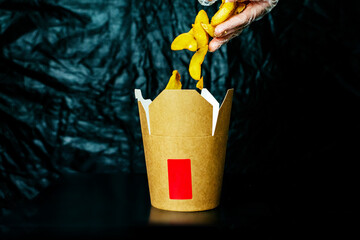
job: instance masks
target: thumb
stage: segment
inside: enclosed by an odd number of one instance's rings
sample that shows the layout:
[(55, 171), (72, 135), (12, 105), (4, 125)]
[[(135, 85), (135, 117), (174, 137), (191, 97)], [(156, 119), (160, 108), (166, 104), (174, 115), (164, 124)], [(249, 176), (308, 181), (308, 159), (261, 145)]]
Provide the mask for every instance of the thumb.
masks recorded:
[(256, 1), (249, 2), (249, 3), (243, 12), (240, 13), (229, 18), (229, 19), (215, 27), (215, 36), (219, 37), (225, 35), (227, 31), (228, 32), (235, 28), (242, 29), (248, 26), (250, 23), (259, 18), (266, 13), (269, 2), (261, 0), (261, 1), (254, 2)]

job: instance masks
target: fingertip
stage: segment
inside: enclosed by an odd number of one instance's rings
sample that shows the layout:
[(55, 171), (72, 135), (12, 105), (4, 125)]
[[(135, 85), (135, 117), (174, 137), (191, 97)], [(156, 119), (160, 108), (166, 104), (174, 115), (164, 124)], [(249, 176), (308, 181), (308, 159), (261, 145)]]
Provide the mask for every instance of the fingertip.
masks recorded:
[(223, 34), (223, 29), (220, 25), (216, 27), (214, 32), (214, 36), (217, 37), (221, 37)]
[(209, 47), (209, 52), (214, 52), (220, 48), (222, 44), (217, 38), (213, 38), (215, 39), (211, 40), (208, 47)]
[(214, 40), (211, 40), (209, 43), (208, 47), (208, 51), (211, 52), (217, 51), (216, 50), (214, 47)]
[(216, 26), (214, 34), (217, 37), (222, 37), (228, 34), (228, 30), (229, 31), (234, 28), (237, 27), (233, 20), (231, 19), (234, 17), (231, 17), (222, 23)]
[(214, 49), (212, 41), (211, 41), (208, 46), (208, 51), (210, 52), (214, 52), (217, 50), (215, 49)]

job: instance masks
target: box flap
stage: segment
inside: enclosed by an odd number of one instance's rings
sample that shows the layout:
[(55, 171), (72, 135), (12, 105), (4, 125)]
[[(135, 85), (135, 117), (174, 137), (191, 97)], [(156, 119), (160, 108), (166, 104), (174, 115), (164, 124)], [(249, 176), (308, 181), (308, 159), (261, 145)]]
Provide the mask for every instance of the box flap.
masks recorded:
[(203, 88), (201, 92), (201, 96), (204, 98), (211, 104), (213, 108), (212, 115), (212, 135), (214, 135), (215, 130), (217, 122), (217, 120), (219, 112), (219, 103), (213, 96), (206, 88)]
[(144, 109), (143, 104), (139, 101), (138, 100), (138, 105), (140, 121), (142, 135), (151, 135), (150, 130), (148, 126), (147, 120), (146, 113)]
[(189, 137), (212, 136), (212, 105), (208, 102), (195, 90), (163, 90), (149, 106), (150, 125), (151, 127), (151, 134), (163, 136), (184, 136)]
[(135, 89), (135, 96), (138, 101), (142, 134), (152, 134), (160, 136), (176, 136), (195, 137), (221, 135), (227, 135), (229, 126), (230, 117), (233, 94), (233, 89), (228, 90), (220, 109), (218, 102), (208, 90), (204, 88), (200, 94), (194, 90), (165, 90), (159, 94), (157, 98), (153, 102), (149, 99), (144, 99), (139, 89)]
[(233, 96), (234, 89), (229, 89), (227, 92), (222, 104), (220, 108), (217, 122), (216, 126), (215, 135), (227, 135), (228, 133), (229, 125), (230, 121), (231, 111)]
[[(138, 101), (138, 103), (140, 114), (140, 118), (142, 129), (142, 134), (144, 134), (143, 128), (145, 128), (145, 123), (147, 129), (146, 133), (148, 132), (150, 136), (151, 132), (150, 130), (149, 111), (149, 105), (150, 105), (152, 101), (149, 99), (144, 99), (143, 97), (140, 89), (135, 89), (135, 97)], [(140, 109), (140, 105), (142, 106)]]

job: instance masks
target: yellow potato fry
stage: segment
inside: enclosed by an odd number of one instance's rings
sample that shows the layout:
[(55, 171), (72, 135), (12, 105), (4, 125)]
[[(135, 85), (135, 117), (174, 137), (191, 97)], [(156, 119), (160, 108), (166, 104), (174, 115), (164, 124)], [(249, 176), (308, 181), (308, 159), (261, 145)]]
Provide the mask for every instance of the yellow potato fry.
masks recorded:
[(201, 76), (201, 65), (203, 62), (206, 54), (208, 50), (208, 45), (201, 47), (193, 56), (190, 62), (189, 68), (189, 72), (191, 77), (196, 80), (200, 80)]
[(181, 34), (174, 39), (171, 45), (171, 50), (177, 51), (180, 50), (187, 49), (191, 51), (195, 51), (198, 49), (198, 45), (196, 40), (193, 34), (191, 29), (188, 33), (185, 33)]
[(200, 48), (205, 46), (208, 45), (209, 37), (207, 33), (203, 28), (201, 25), (201, 23), (197, 22), (199, 23), (194, 24), (193, 27), (194, 36), (197, 42), (197, 47)]
[(197, 15), (195, 19), (195, 23), (194, 21), (195, 24), (200, 23), (210, 24), (209, 23), (209, 19), (207, 14), (204, 10), (200, 10)]
[(219, 5), (219, 9), (223, 7), (223, 5), (225, 2), (225, 0), (222, 0), (222, 2), (220, 6)]
[(224, 2), (219, 9), (214, 15), (211, 20), (211, 25), (215, 26), (218, 25), (226, 20), (231, 16), (235, 9), (237, 5), (236, 2)]
[(172, 72), (172, 76), (171, 76), (167, 85), (165, 89), (181, 89), (182, 87), (182, 85), (180, 81), (181, 77), (177, 70), (175, 70)]
[(202, 76), (198, 82), (197, 81), (196, 87), (201, 90), (203, 89), (203, 78)]
[(245, 9), (246, 5), (247, 4), (242, 3), (238, 3), (238, 4), (234, 12), (234, 14), (239, 14), (240, 13)]
[(214, 37), (214, 34), (215, 28), (210, 24), (201, 23), (201, 25), (206, 32), (212, 37)]

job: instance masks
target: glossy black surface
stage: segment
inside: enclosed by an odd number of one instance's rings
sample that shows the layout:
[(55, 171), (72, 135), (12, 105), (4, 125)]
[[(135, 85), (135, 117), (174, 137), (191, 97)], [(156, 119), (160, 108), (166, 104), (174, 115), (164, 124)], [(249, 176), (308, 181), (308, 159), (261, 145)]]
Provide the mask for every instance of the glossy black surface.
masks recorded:
[(338, 204), (344, 201), (336, 201), (330, 199), (326, 202), (318, 195), (304, 191), (294, 184), (292, 188), (284, 184), (242, 185), (234, 186), (229, 182), (225, 181), (221, 203), (219, 207), (209, 211), (188, 213), (164, 211), (151, 207), (148, 190), (146, 175), (114, 174), (74, 174), (66, 175), (32, 201), (20, 203), (1, 219), (0, 226), (2, 239), (13, 238), (30, 238), (51, 237), (51, 239), (105, 239), (109, 238), (113, 239), (134, 238), (148, 236), (165, 238), (197, 236), (202, 237), (230, 237), (234, 234), (244, 237), (265, 237), (269, 239), (276, 239), (280, 236), (289, 237), (305, 237), (308, 233), (325, 235), (332, 234), (344, 235), (348, 233), (352, 226), (350, 219), (351, 209)]

